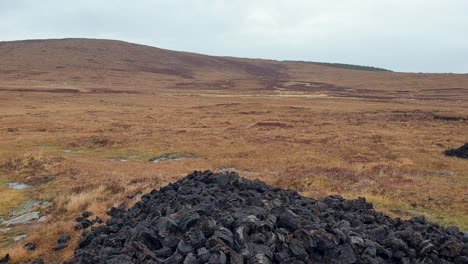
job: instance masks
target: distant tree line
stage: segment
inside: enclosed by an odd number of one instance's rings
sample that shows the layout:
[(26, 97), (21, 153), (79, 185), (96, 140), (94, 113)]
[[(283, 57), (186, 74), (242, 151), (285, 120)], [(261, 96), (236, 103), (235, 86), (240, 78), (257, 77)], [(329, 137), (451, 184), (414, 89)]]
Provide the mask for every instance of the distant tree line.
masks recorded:
[(331, 67), (341, 68), (348, 69), (356, 70), (373, 71), (388, 72), (392, 72), (392, 71), (387, 69), (369, 66), (354, 65), (350, 64), (334, 63), (321, 62), (301, 61), (285, 61), (288, 62), (297, 62), (313, 64)]

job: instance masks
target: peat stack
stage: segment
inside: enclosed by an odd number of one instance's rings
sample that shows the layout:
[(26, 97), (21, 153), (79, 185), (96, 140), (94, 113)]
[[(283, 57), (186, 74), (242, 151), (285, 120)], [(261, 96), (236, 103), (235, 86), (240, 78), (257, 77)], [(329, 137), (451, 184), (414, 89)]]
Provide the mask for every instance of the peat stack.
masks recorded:
[(464, 145), (457, 149), (453, 149), (447, 150), (445, 151), (445, 155), (449, 156), (453, 156), (465, 159), (468, 159), (468, 143), (464, 144)]
[(109, 213), (111, 217), (105, 224), (93, 228), (84, 234), (75, 253), (74, 263), (106, 263), (110, 264), (149, 263), (182, 263), (187, 264), (210, 263), (259, 263), (447, 263), (468, 263), (468, 237), (455, 227), (445, 228), (427, 221), (421, 216), (407, 221), (393, 219), (373, 210), (372, 206), (362, 198), (355, 200), (346, 200), (339, 196), (331, 196), (318, 200), (302, 197), (296, 191), (279, 189), (258, 181), (252, 181), (240, 177), (235, 173), (196, 172), (179, 181), (145, 195), (128, 211), (112, 208)]

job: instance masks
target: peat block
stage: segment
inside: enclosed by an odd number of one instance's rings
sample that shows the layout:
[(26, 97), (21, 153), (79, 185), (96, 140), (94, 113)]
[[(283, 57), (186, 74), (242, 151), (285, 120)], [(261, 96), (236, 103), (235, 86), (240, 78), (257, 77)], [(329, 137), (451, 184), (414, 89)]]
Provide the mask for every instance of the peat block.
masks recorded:
[(109, 211), (110, 219), (103, 225), (92, 227), (90, 232), (85, 232), (75, 252), (73, 263), (182, 263), (187, 264), (210, 263), (259, 263), (449, 263), (468, 263), (468, 242), (464, 234), (455, 227), (444, 228), (436, 224), (426, 221), (424, 217), (416, 217), (408, 221), (390, 218), (374, 210), (372, 205), (363, 199), (347, 200), (339, 196), (331, 196), (318, 200), (300, 196), (296, 191), (271, 187), (262, 182), (244, 179), (235, 173), (195, 172), (180, 180), (143, 196), (129, 211), (113, 208)]
[(464, 144), (464, 145), (457, 149), (453, 149), (447, 150), (445, 151), (445, 155), (449, 156), (453, 156), (465, 159), (468, 159), (468, 143)]

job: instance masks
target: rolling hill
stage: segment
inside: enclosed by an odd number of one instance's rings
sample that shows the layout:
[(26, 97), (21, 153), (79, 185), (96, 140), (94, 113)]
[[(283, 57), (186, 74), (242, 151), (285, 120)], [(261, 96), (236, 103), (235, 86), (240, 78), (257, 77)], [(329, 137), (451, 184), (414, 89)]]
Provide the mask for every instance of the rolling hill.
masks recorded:
[(53, 39), (51, 40), (33, 40), (0, 42), (0, 90), (67, 92), (125, 92), (134, 93), (155, 92), (168, 89), (193, 90), (224, 90), (250, 92), (280, 92), (323, 93), (338, 96), (361, 96), (384, 99), (393, 98), (446, 99), (459, 98), (459, 94), (466, 94), (468, 90), (468, 74), (435, 74), (397, 73), (371, 67), (339, 64), (265, 60), (210, 56), (192, 53), (166, 50), (153, 47), (112, 40), (84, 39)]
[[(38, 218), (25, 225), (16, 225), (0, 230), (0, 262), (8, 253), (12, 263), (41, 263), (61, 263), (72, 259), (76, 248), (81, 256), (91, 256), (81, 241), (81, 229), (93, 222), (110, 220), (109, 207), (136, 208), (150, 196), (142, 195), (164, 187), (171, 203), (170, 193), (187, 201), (187, 188), (178, 188), (179, 194), (163, 186), (176, 182), (195, 169), (225, 172), (232, 171), (249, 180), (259, 180), (279, 188), (297, 190), (302, 196), (317, 199), (338, 194), (347, 199), (365, 197), (379, 213), (365, 223), (370, 226), (383, 219), (388, 223), (405, 222), (381, 217), (380, 213), (407, 220), (413, 218), (418, 227), (426, 221), (420, 215), (443, 226), (453, 225), (468, 231), (468, 172), (466, 160), (445, 155), (447, 150), (456, 149), (468, 143), (468, 75), (399, 73), (352, 65), (232, 58), (173, 51), (119, 41), (86, 39), (0, 41), (0, 222), (5, 225), (32, 214)], [(335, 197), (325, 199), (338, 206), (348, 206)], [(447, 241), (436, 241), (425, 250), (431, 254), (433, 247)], [(177, 216), (162, 203), (166, 215)], [(23, 191), (13, 187), (21, 184), (29, 187)], [(331, 219), (327, 207), (323, 218)], [(458, 243), (449, 243), (456, 252)], [(151, 219), (139, 214), (134, 215), (141, 219)], [(459, 229), (451, 227), (451, 235)], [(231, 204), (230, 194), (225, 194)]]

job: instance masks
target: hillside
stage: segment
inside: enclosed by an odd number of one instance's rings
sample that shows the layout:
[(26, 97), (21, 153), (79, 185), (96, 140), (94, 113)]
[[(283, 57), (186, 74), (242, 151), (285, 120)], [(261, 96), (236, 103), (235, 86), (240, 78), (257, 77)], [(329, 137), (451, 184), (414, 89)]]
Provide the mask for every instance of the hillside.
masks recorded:
[[(5, 42), (0, 43), (0, 228), (0, 264), (8, 254), (11, 263), (62, 263), (75, 257), (85, 259), (89, 250), (104, 257), (107, 251), (96, 239), (90, 244), (82, 243), (81, 231), (95, 230), (101, 221), (120, 221), (118, 216), (106, 214), (110, 208), (128, 209), (139, 207), (153, 189), (165, 188), (161, 196), (175, 202), (171, 195), (187, 200), (186, 186), (173, 191), (167, 188), (194, 170), (237, 173), (247, 180), (261, 180), (269, 186), (297, 190), (301, 197), (331, 202), (340, 207), (350, 205), (346, 200), (364, 197), (376, 209), (368, 212), (379, 224), (407, 223), (399, 227), (430, 227), (430, 236), (438, 237), (448, 226), (452, 236), (457, 230), (468, 231), (468, 163), (460, 153), (468, 142), (468, 75), (402, 73), (339, 68), (335, 65), (322, 65), (306, 62), (284, 62), (211, 56), (167, 50), (110, 40), (66, 39)], [(409, 262), (433, 249), (444, 254), (449, 247), (454, 253), (446, 259), (454, 258), (459, 248), (457, 243), (436, 240), (427, 246), (420, 236), (411, 247), (399, 247), (402, 253), (419, 252)], [(342, 217), (360, 220), (360, 214), (346, 215), (340, 210), (331, 227), (350, 231), (364, 239), (374, 241), (373, 229), (366, 228), (376, 223), (367, 217), (363, 234), (355, 231), (364, 225), (342, 225)], [(218, 193), (217, 187), (211, 190), (231, 200), (220, 207), (240, 200), (229, 192)], [(317, 216), (325, 225), (332, 215), (324, 208)], [(276, 199), (255, 187), (250, 193)], [(317, 252), (309, 257), (323, 257), (327, 251)], [(147, 211), (130, 216), (144, 219)], [(140, 242), (138, 237), (128, 236), (129, 241)], [(427, 223), (421, 215), (440, 226)], [(177, 257), (172, 248), (165, 252)], [(350, 246), (343, 245), (342, 249), (349, 253)], [(98, 228), (88, 238), (101, 233)], [(212, 199), (210, 194), (199, 200)], [(251, 210), (241, 206), (243, 213)]]
[(254, 79), (266, 77), (271, 78), (278, 78), (284, 70), (284, 66), (279, 64), (261, 61), (240, 60), (209, 56), (183, 52), (177, 52), (119, 41), (82, 39), (65, 39), (63, 40), (37, 40), (6, 42), (0, 43), (1, 69), (2, 78), (4, 82), (21, 80), (35, 82), (40, 82), (44, 85), (61, 85), (67, 88), (72, 87), (103, 86), (107, 88), (123, 86), (132, 83), (140, 84), (135, 89), (150, 87), (166, 87), (169, 83), (174, 84), (198, 80)]
[(207, 90), (257, 91), (281, 93), (291, 92), (331, 94), (337, 96), (367, 97), (379, 99), (397, 98), (444, 99), (459, 98), (460, 94), (465, 95), (468, 90), (468, 75), (399, 73), (383, 71), (376, 71), (371, 67), (352, 66), (357, 69), (348, 69), (350, 65), (300, 62), (282, 62), (269, 60), (249, 59), (210, 56), (192, 53), (166, 50), (153, 47), (111, 40), (81, 39), (61, 39), (59, 40), (33, 40), (6, 42), (0, 42), (0, 89), (31, 91), (45, 90), (55, 92), (152, 92), (169, 89), (194, 90), (194, 89)]

